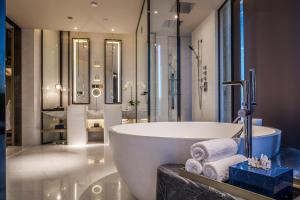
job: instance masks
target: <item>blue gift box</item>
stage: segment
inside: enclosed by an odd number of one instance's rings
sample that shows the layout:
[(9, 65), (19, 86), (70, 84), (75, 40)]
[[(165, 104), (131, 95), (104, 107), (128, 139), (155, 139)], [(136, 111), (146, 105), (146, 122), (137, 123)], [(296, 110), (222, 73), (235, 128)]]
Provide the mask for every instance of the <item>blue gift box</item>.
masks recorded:
[(255, 192), (272, 198), (279, 199), (283, 198), (283, 197), (291, 195), (293, 188), (293, 170), (288, 168), (282, 167), (272, 163), (272, 168), (267, 170), (254, 168), (248, 165), (248, 161), (234, 165), (229, 168), (229, 183), (247, 190)]

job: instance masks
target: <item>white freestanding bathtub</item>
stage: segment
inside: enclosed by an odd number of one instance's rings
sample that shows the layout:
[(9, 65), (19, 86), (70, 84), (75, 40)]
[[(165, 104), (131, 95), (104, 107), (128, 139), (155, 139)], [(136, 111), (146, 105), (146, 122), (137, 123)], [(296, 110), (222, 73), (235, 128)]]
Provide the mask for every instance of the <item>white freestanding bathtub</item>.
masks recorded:
[[(110, 130), (110, 141), (116, 166), (121, 176), (124, 180), (133, 194), (140, 200), (154, 200), (156, 193), (156, 175), (158, 166), (168, 163), (184, 163), (190, 156), (190, 146), (194, 143), (202, 140), (206, 140), (216, 138), (229, 138), (241, 129), (242, 125), (238, 124), (234, 124), (210, 122), (160, 122), (156, 123), (130, 124), (114, 126)], [(278, 153), (280, 147), (281, 137), (281, 131), (273, 128), (253, 126), (253, 155), (258, 157), (262, 153), (271, 157)], [(239, 151), (242, 153), (242, 144)]]

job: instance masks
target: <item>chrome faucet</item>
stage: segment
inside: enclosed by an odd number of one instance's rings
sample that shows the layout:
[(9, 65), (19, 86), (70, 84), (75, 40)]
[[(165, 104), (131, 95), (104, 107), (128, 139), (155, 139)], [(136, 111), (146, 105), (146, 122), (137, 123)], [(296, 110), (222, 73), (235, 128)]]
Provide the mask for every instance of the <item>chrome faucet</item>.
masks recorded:
[(256, 81), (255, 70), (250, 68), (249, 73), (249, 80), (231, 81), (227, 82), (223, 82), (223, 85), (228, 86), (235, 86), (237, 85), (242, 87), (243, 89), (243, 101), (241, 107), (241, 108), (238, 112), (238, 117), (242, 119), (243, 123), (244, 143), (244, 150), (245, 156), (249, 157), (247, 158), (252, 158), (252, 115), (254, 111), (254, 109), (256, 105)]

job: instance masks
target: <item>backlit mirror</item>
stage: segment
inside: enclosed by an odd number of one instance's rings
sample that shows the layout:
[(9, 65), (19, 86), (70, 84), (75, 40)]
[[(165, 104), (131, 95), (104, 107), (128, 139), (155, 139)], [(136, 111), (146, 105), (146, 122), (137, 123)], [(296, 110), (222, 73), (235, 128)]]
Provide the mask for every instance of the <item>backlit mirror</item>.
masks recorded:
[(108, 104), (121, 104), (122, 102), (122, 41), (118, 40), (105, 39), (105, 44), (105, 103)]
[(89, 104), (90, 102), (90, 69), (90, 44), (89, 39), (83, 38), (73, 38), (72, 40), (73, 66), (73, 70), (72, 72), (73, 76), (72, 93), (73, 99), (72, 97), (73, 104)]

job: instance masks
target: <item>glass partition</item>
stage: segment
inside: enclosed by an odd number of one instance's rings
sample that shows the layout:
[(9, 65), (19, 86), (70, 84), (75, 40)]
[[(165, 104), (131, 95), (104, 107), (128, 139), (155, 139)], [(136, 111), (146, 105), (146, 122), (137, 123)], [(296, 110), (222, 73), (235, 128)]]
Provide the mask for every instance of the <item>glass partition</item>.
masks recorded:
[(232, 39), (231, 30), (231, 1), (229, 0), (219, 9), (219, 59), (220, 57), (219, 64), (219, 97), (220, 101), (219, 110), (220, 108), (219, 117), (220, 122), (232, 122), (232, 87), (223, 87), (221, 82), (232, 80), (232, 62), (231, 57), (232, 48), (231, 37)]
[(177, 121), (178, 109), (178, 72), (177, 41), (177, 24), (178, 20), (177, 9), (177, 0), (151, 0), (150, 3), (150, 55), (150, 82), (151, 86), (150, 90), (151, 98), (150, 121)]
[(145, 0), (143, 6), (139, 22), (136, 33), (136, 57), (137, 61), (136, 72), (136, 100), (134, 103), (136, 107), (136, 114), (137, 122), (148, 122), (148, 117), (150, 112), (148, 102), (149, 104), (148, 88), (149, 83), (148, 74), (149, 64), (148, 57), (149, 59), (148, 44), (148, 16), (147, 12), (148, 6), (148, 0)]

